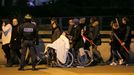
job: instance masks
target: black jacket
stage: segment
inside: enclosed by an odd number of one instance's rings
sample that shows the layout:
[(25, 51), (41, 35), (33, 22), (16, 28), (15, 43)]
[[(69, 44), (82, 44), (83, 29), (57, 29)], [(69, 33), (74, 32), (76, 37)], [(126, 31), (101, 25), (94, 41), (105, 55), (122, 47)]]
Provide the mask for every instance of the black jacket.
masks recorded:
[(114, 32), (120, 40), (121, 36), (121, 33), (119, 29), (112, 29), (111, 38), (112, 42), (111, 40), (111, 43), (110, 43), (113, 50), (120, 50), (120, 47), (121, 45), (117, 39), (114, 35)]
[(123, 25), (123, 23), (120, 27), (121, 36), (121, 40), (125, 42), (131, 42), (131, 27), (128, 25)]
[(23, 24), (19, 27), (19, 32), (21, 39), (26, 40), (32, 40), (36, 42), (37, 45), (39, 43), (38, 34), (38, 29), (35, 27), (37, 26), (29, 22), (27, 22)]
[(51, 36), (52, 42), (53, 42), (59, 38), (62, 33), (61, 29), (58, 27), (56, 27), (56, 28), (52, 30), (52, 38)]
[(19, 26), (20, 25), (15, 25), (17, 26), (13, 26), (12, 31), (11, 44), (11, 48), (21, 49), (20, 48), (21, 44), (21, 40), (19, 36), (19, 30), (18, 32)]

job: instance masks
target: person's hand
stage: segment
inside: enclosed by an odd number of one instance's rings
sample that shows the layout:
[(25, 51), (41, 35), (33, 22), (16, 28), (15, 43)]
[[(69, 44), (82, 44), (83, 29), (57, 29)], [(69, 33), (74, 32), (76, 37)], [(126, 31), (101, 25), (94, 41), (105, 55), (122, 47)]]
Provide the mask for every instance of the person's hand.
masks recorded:
[(125, 42), (122, 42), (121, 45), (125, 45)]

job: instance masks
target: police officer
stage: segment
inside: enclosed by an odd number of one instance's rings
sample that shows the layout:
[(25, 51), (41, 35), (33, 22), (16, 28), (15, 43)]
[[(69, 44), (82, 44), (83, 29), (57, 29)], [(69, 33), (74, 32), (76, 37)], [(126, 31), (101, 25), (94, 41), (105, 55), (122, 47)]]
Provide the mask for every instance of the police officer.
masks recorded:
[(19, 69), (17, 70), (24, 70), (24, 67), (26, 63), (25, 64), (25, 59), (27, 48), (29, 48), (29, 51), (31, 55), (32, 63), (32, 70), (38, 70), (34, 67), (36, 66), (35, 62), (36, 58), (36, 54), (35, 47), (34, 48), (35, 44), (38, 45), (38, 31), (36, 27), (37, 26), (32, 23), (31, 22), (32, 17), (28, 14), (23, 18), (25, 19), (25, 23), (20, 26), (19, 29), (19, 33), (22, 41), (21, 45), (22, 49), (21, 64)]

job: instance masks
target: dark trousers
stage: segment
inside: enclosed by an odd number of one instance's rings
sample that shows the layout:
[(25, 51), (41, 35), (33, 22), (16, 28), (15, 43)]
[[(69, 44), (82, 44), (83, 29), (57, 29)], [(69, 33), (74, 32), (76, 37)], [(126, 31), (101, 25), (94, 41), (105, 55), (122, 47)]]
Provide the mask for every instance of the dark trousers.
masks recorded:
[(11, 43), (11, 52), (10, 50), (11, 54), (10, 65), (17, 64), (19, 63), (19, 61), (21, 58), (20, 48), (21, 48), (19, 43), (15, 41)]
[(121, 50), (120, 48), (119, 52), (124, 62), (126, 62), (129, 57), (129, 55), (125, 49), (121, 47)]
[(32, 67), (35, 68), (36, 63), (35, 65), (36, 56), (34, 44), (34, 41), (30, 40), (23, 40), (22, 45), (22, 49), (21, 62), (21, 67), (24, 67), (26, 63), (25, 60), (27, 48), (29, 48), (30, 55), (32, 60)]
[[(129, 52), (130, 52), (130, 48), (131, 40), (130, 41), (126, 41), (125, 44), (125, 45)], [(124, 59), (125, 63), (129, 63), (129, 60), (130, 54), (125, 51), (126, 55), (126, 59), (125, 61)]]
[(4, 44), (6, 45), (2, 45), (2, 48), (5, 54), (5, 56), (7, 59), (7, 64), (8, 64), (11, 56), (10, 53), (10, 49), (9, 44)]
[(112, 53), (113, 57), (112, 61), (116, 62), (120, 61), (118, 60), (122, 58), (121, 49), (122, 48), (119, 42), (117, 40), (116, 42), (114, 41), (111, 45), (112, 49)]
[(48, 64), (47, 62), (48, 65), (53, 64), (54, 64), (53, 61), (56, 62), (57, 58), (57, 56), (55, 51), (56, 50), (50, 47), (48, 49)]
[(120, 59), (122, 58), (118, 55), (120, 54), (119, 51), (120, 50), (115, 49), (112, 50), (113, 60), (114, 62), (118, 62), (119, 58)]
[(21, 54), (19, 50), (17, 49), (11, 49), (10, 54), (11, 52), (11, 57), (9, 61), (9, 65), (18, 64), (19, 64), (19, 60), (21, 59)]
[(75, 42), (74, 42), (71, 44), (72, 48), (70, 48), (70, 52), (73, 54), (74, 58), (74, 64), (78, 63), (77, 62), (78, 49), (80, 48), (77, 47), (77, 43)]

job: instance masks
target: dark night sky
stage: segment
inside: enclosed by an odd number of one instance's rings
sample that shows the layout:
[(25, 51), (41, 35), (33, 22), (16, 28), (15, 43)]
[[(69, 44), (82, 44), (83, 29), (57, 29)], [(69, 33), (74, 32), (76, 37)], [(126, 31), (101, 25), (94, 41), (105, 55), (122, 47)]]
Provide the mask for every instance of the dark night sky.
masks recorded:
[(79, 16), (84, 15), (82, 16), (91, 15), (108, 15), (125, 14), (133, 14), (134, 12), (134, 0), (56, 0), (58, 1), (54, 4), (46, 5), (38, 7), (28, 7), (26, 3), (27, 0), (18, 0), (17, 4), (16, 4), (17, 6), (16, 7), (12, 6), (11, 1), (13, 0), (6, 0), (6, 6), (4, 7), (0, 7), (1, 11), (2, 10), (0, 15), (12, 15), (17, 14), (22, 15), (28, 12), (36, 16), (72, 16), (74, 15)]

